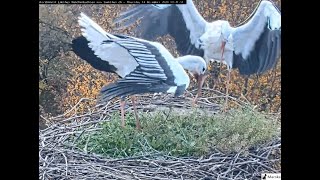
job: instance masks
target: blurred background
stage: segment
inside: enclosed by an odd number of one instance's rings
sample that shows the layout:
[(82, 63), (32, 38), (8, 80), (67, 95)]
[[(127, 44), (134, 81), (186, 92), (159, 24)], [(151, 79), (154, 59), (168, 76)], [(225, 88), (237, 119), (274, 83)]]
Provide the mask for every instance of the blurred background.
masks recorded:
[[(84, 12), (102, 27), (102, 28), (111, 33), (124, 34), (135, 36), (130, 27), (124, 30), (115, 30), (116, 26), (112, 24), (113, 19), (118, 17), (119, 13), (125, 11), (130, 5), (81, 4), (77, 5), (57, 5), (53, 4), (47, 5), (41, 4), (39, 7), (39, 99), (40, 117), (49, 117), (61, 114), (75, 105), (82, 98), (90, 98), (95, 99), (99, 92), (101, 87), (117, 79), (117, 76), (110, 74), (105, 75), (93, 68), (75, 55), (72, 51), (70, 44), (73, 38), (80, 36), (80, 29), (77, 20), (80, 12)], [(260, 111), (271, 113), (279, 113), (281, 109), (281, 58), (275, 68), (262, 75), (256, 75), (248, 77), (240, 76), (237, 69), (232, 71), (229, 92), (231, 96), (241, 99), (252, 104)], [(228, 20), (232, 26), (236, 26), (240, 23), (247, 19), (254, 10), (259, 2), (259, 0), (248, 0), (244, 1), (230, 0), (193, 0), (201, 15), (209, 22), (220, 19)], [(226, 66), (223, 66), (221, 73), (217, 70), (220, 68), (218, 64), (212, 64), (212, 74), (207, 80), (204, 86), (224, 93), (226, 88), (226, 77), (227, 73)], [(169, 35), (158, 39), (175, 57), (179, 56), (175, 43)], [(94, 105), (92, 100), (86, 104), (82, 104), (77, 111), (85, 111)], [(281, 9), (281, 4), (280, 0), (275, 0), (276, 5)], [(194, 83), (190, 85), (189, 90), (195, 89)], [(231, 108), (233, 103), (229, 103)], [(42, 118), (39, 119), (41, 124)]]

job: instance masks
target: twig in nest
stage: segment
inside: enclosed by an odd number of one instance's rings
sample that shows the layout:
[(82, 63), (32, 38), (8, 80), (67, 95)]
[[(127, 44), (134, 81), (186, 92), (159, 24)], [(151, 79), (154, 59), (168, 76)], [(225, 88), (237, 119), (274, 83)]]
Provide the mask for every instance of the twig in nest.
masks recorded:
[[(281, 152), (281, 140), (280, 138), (266, 144), (262, 147), (257, 147), (253, 149), (245, 156), (240, 153), (232, 154), (225, 154), (217, 149), (213, 148), (210, 154), (201, 158), (193, 157), (176, 157), (164, 154), (153, 149), (147, 141), (141, 141), (141, 144), (153, 153), (151, 153), (140, 156), (121, 158), (107, 158), (99, 155), (81, 151), (73, 146), (84, 133), (100, 130), (98, 125), (102, 121), (109, 121), (110, 114), (120, 111), (117, 102), (113, 103), (109, 103), (102, 108), (91, 109), (89, 113), (81, 114), (74, 113), (71, 117), (66, 115), (76, 109), (76, 107), (71, 108), (68, 113), (52, 118), (55, 123), (43, 130), (39, 130), (39, 179), (62, 179), (67, 177), (69, 179), (171, 179), (202, 179), (206, 177), (213, 179), (258, 179), (261, 172), (281, 172), (275, 168), (275, 164), (280, 162), (280, 155), (274, 155), (273, 151), (277, 152)], [(191, 109), (189, 99), (191, 94), (186, 93), (186, 97), (182, 98), (175, 98), (165, 95), (161, 95), (154, 97), (151, 95), (140, 95), (139, 102), (141, 109), (154, 105), (155, 106), (169, 107), (170, 109), (166, 115), (167, 120), (174, 106), (180, 106), (187, 109)], [(214, 98), (203, 98), (199, 100), (204, 108), (216, 112), (217, 103), (214, 102)], [(101, 117), (108, 117), (105, 120)], [(221, 94), (216, 95), (221, 97)]]

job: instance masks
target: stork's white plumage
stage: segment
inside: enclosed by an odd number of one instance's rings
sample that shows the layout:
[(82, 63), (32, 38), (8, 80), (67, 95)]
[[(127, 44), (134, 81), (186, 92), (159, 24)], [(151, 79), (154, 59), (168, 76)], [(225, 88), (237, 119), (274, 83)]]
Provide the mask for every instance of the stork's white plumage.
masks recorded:
[[(152, 40), (159, 36), (170, 34), (176, 41), (178, 51), (183, 55), (191, 54), (204, 57), (207, 63), (211, 60), (223, 61), (230, 68), (238, 68), (241, 74), (248, 75), (256, 73), (260, 74), (265, 72), (273, 67), (279, 58), (281, 49), (281, 16), (280, 12), (272, 2), (265, 0), (261, 1), (253, 14), (248, 21), (237, 27), (231, 27), (228, 21), (223, 20), (219, 20), (209, 23), (200, 15), (192, 1), (193, 0), (187, 0), (187, 4), (181, 5), (154, 5), (150, 4), (146, 5), (138, 5), (120, 15), (114, 22), (125, 22), (120, 28), (126, 27), (134, 23), (136, 20), (141, 19), (141, 23), (137, 26), (136, 31), (138, 35), (145, 39)], [(220, 51), (224, 51), (222, 56)]]
[[(261, 74), (274, 67), (280, 56), (281, 46), (281, 16), (280, 12), (272, 2), (265, 0), (261, 0), (255, 11), (248, 21), (237, 27), (231, 27), (228, 21), (223, 20), (219, 20), (209, 23), (200, 15), (192, 1), (193, 0), (187, 0), (187, 4), (183, 5), (138, 5), (128, 11), (121, 14), (114, 22), (116, 23), (128, 20), (121, 28), (127, 27), (139, 19), (142, 21), (136, 29), (136, 33), (143, 38), (150, 40), (162, 35), (169, 34), (175, 39), (177, 46), (177, 50), (183, 55), (191, 54), (200, 56), (204, 58), (207, 64), (212, 60), (222, 62), (226, 64), (228, 68), (226, 95), (228, 93), (228, 89), (230, 78), (230, 70), (233, 68), (238, 68), (241, 75)], [(227, 95), (226, 97), (226, 105), (227, 103)]]
[[(102, 71), (117, 73), (122, 79), (103, 87), (99, 97), (99, 102), (104, 102), (120, 96), (127, 96), (145, 93), (156, 93), (160, 92), (167, 93), (172, 93), (176, 96), (181, 95), (189, 85), (190, 81), (189, 77), (185, 71), (184, 68), (199, 77), (199, 84), (203, 83), (202, 79), (206, 69), (206, 64), (202, 57), (190, 55), (177, 58), (174, 58), (168, 50), (159, 43), (122, 35), (109, 34), (87, 16), (81, 12), (79, 20), (83, 36), (76, 38), (72, 43), (73, 50), (77, 55), (88, 62), (95, 68)], [(137, 122), (137, 128), (140, 128), (140, 124), (136, 114)], [(122, 101), (121, 107), (122, 113), (124, 104)], [(134, 110), (136, 111), (135, 104), (133, 99)], [(124, 125), (124, 116), (122, 115), (123, 121), (122, 125)]]

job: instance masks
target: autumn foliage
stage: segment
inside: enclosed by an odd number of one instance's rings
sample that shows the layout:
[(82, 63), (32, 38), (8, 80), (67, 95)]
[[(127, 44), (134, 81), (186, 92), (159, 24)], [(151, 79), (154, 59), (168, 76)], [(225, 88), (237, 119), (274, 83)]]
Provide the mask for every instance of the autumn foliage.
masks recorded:
[[(117, 28), (112, 24), (112, 20), (131, 5), (80, 4), (78, 5), (39, 5), (39, 87), (40, 113), (47, 116), (54, 115), (64, 112), (68, 109), (73, 106), (82, 98), (96, 98), (102, 86), (117, 79), (117, 76), (110, 74), (105, 75), (93, 68), (75, 55), (72, 51), (70, 47), (71, 40), (80, 35), (80, 30), (77, 20), (80, 12), (84, 12), (107, 31), (111, 33), (124, 34), (135, 36), (131, 27), (124, 30), (114, 30)], [(275, 68), (264, 74), (259, 76), (255, 75), (248, 77), (240, 76), (238, 70), (233, 70), (231, 74), (231, 82), (229, 88), (230, 95), (238, 98), (242, 98), (257, 106), (260, 110), (268, 112), (279, 112), (281, 101), (281, 59)], [(220, 19), (224, 19), (229, 21), (232, 26), (236, 26), (248, 18), (258, 4), (259, 0), (235, 1), (237, 0), (195, 0), (194, 2), (200, 13), (208, 22)], [(225, 65), (222, 70), (218, 75), (208, 78), (205, 86), (215, 89), (222, 92), (226, 91), (226, 77), (227, 73)], [(165, 36), (157, 39), (175, 56), (179, 56), (173, 39), (169, 36)], [(219, 65), (213, 63), (212, 74), (216, 73)], [(89, 104), (78, 111), (83, 111), (93, 105)], [(275, 1), (280, 10), (281, 5), (280, 0)]]

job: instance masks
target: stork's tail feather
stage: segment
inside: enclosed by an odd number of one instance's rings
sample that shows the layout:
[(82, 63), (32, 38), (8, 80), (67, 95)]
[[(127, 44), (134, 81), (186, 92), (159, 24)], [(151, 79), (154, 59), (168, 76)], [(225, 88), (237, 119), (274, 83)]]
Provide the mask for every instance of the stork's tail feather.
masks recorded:
[(169, 88), (162, 86), (160, 86), (149, 84), (125, 83), (117, 82), (115, 83), (111, 83), (101, 89), (98, 99), (98, 104), (102, 104), (113, 99), (113, 98), (123, 96), (128, 96), (137, 94), (152, 93), (160, 92), (164, 92)]

